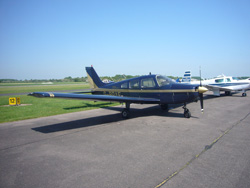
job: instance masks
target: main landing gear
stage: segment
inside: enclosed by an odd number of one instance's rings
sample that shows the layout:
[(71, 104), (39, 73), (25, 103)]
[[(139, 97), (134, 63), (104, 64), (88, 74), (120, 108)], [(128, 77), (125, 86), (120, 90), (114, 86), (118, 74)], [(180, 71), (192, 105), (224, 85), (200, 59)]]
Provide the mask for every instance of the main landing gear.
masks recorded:
[(125, 107), (122, 111), (122, 117), (125, 119), (129, 118), (129, 117), (130, 103), (126, 103), (126, 109)]
[(242, 97), (246, 97), (247, 95), (244, 91), (242, 94)]
[[(125, 119), (129, 118), (130, 112), (130, 103), (126, 103), (126, 107), (123, 109), (121, 114), (124, 119)], [(186, 104), (185, 102), (183, 107), (184, 111), (184, 116), (185, 118), (189, 118), (191, 117), (191, 113), (190, 113), (189, 109), (186, 108)], [(163, 110), (168, 110), (168, 104), (162, 104), (160, 105), (162, 109)]]
[(186, 104), (185, 102), (183, 107), (184, 111), (184, 117), (186, 118), (190, 118), (191, 117), (191, 113), (190, 113), (189, 109), (186, 108)]

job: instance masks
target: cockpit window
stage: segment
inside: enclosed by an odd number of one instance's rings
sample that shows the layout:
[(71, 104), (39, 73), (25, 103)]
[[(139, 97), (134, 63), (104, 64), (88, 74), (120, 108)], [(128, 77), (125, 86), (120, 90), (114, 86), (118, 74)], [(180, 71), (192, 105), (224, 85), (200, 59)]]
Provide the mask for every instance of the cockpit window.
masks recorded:
[(168, 77), (160, 75), (156, 76), (156, 78), (157, 82), (160, 87), (162, 86), (169, 85), (171, 83), (171, 79), (168, 78)]

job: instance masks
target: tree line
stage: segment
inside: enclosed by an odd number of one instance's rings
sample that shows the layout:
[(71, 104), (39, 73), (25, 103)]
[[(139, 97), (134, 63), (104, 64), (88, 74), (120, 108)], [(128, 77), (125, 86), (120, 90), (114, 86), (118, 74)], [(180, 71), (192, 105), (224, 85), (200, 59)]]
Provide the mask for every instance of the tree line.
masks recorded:
[[(86, 77), (76, 77), (74, 78), (70, 76), (69, 76), (62, 79), (28, 79), (23, 80), (13, 79), (0, 79), (0, 83), (34, 83), (51, 82), (84, 82), (88, 82), (88, 78)], [(123, 80), (132, 78), (138, 76), (124, 75), (116, 75), (112, 77), (106, 76), (100, 77), (101, 80), (106, 80), (104, 79), (111, 81), (117, 82)]]
[[(23, 80), (13, 79), (0, 79), (0, 83), (34, 83), (51, 82), (84, 82), (88, 82), (88, 81), (87, 77), (77, 77), (73, 78), (70, 76), (69, 76), (62, 79), (34, 79), (26, 80), (28, 79)], [(100, 77), (101, 80), (107, 80), (115, 82), (121, 81), (127, 79), (129, 79), (140, 76), (138, 75), (134, 76), (130, 75), (119, 75), (119, 74), (112, 77), (108, 76), (106, 76)], [(170, 78), (175, 80), (178, 78), (182, 79), (182, 77), (167, 76)], [(245, 79), (250, 78), (245, 76), (246, 77), (237, 77), (240, 79)], [(199, 80), (201, 78), (199, 77), (195, 77), (194, 75), (193, 79), (195, 79)]]

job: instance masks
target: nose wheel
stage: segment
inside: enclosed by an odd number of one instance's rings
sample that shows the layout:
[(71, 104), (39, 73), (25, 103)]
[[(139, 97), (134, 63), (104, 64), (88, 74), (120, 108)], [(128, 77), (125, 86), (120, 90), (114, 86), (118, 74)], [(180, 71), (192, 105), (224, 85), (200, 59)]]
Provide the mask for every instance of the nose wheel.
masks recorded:
[(191, 111), (190, 113), (189, 109), (186, 108), (186, 104), (185, 102), (183, 107), (184, 111), (184, 117), (186, 118), (190, 118), (191, 116)]

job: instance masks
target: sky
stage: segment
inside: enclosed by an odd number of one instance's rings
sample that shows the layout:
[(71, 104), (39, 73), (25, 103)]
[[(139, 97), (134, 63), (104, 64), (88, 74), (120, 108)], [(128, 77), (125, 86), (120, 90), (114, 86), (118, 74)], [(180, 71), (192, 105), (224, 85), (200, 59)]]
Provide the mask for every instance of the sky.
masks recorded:
[(122, 0), (0, 0), (0, 79), (60, 79), (68, 76), (77, 77), (86, 76), (85, 67), (93, 65), (100, 76), (113, 76), (117, 74), (136, 75), (145, 75), (149, 73), (173, 76), (182, 76), (186, 70), (191, 70), (193, 76), (197, 76), (201, 66), (202, 77), (209, 78), (222, 74), (233, 76), (250, 76), (250, 0), (244, 0)]

